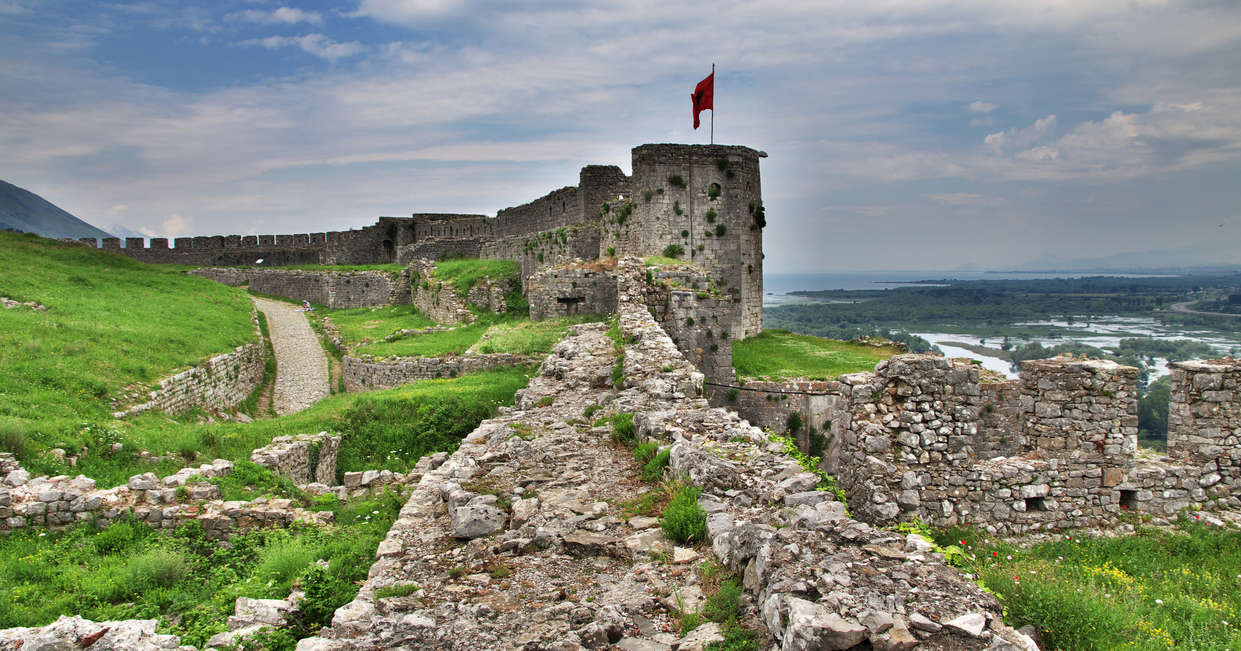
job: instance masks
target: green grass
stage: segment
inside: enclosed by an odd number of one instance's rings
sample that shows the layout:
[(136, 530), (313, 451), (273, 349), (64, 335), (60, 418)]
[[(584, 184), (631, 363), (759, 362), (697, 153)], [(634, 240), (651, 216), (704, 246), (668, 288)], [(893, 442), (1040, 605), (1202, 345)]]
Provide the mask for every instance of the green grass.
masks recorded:
[(476, 353), (507, 353), (529, 355), (544, 355), (550, 352), (551, 348), (568, 334), (569, 326), (576, 324), (601, 321), (603, 316), (577, 316), (548, 319), (539, 321), (521, 320), (506, 321), (497, 323), (489, 328), (470, 350)]
[(477, 323), (456, 326), (449, 330), (431, 333), (405, 336), (389, 341), (383, 341), (359, 346), (351, 351), (355, 354), (369, 354), (380, 358), (395, 357), (437, 357), (463, 354), (480, 340), (491, 324), (491, 319), (479, 319)]
[(452, 287), (463, 296), (484, 277), (490, 277), (494, 279), (507, 278), (516, 281), (520, 272), (518, 265), (514, 262), (509, 260), (453, 259), (437, 261), (435, 265), (434, 277), (440, 281)]
[[(123, 521), (101, 531), (85, 524), (61, 533), (40, 534), (24, 530), (0, 537), (0, 595), (7, 607), (0, 609), (0, 627), (47, 625), (61, 615), (78, 615), (97, 621), (117, 619), (164, 617), (161, 629), (182, 636), (182, 644), (203, 645), (212, 634), (223, 631), (237, 597), (284, 598), (296, 580), (307, 592), (308, 600), (302, 608), (310, 615), (294, 622), (289, 631), (292, 640), (307, 636), (329, 622), (332, 611), (352, 599), (361, 581), (365, 579), (375, 551), (405, 501), (396, 494), (388, 494), (335, 506), (337, 525), (324, 529), (306, 527), (260, 530), (234, 537), (227, 548), (204, 536), (197, 522), (164, 535), (135, 520)], [(330, 562), (326, 571), (314, 564), (321, 558)]]
[(966, 568), (981, 577), (982, 583), (1002, 600), (1009, 625), (1033, 624), (1041, 629), (1048, 649), (1165, 649), (1173, 646), (1200, 649), (1241, 649), (1241, 634), (1237, 629), (1241, 613), (1241, 531), (1215, 528), (1189, 521), (1169, 531), (1139, 527), (1134, 535), (1102, 539), (1077, 536), (1025, 548), (981, 540), (975, 531), (955, 529), (936, 536), (941, 545), (966, 543), (965, 549), (977, 559)]
[(343, 439), (338, 462), (338, 473), (366, 469), (384, 469), (406, 472), (425, 454), (455, 450), (462, 439), (484, 419), (495, 415), (499, 406), (513, 404), (514, 393), (527, 384), (533, 369), (520, 367), (498, 369), (451, 379), (423, 381), (357, 397), (340, 414), (340, 420), (351, 428), (352, 434)]
[[(341, 472), (366, 469), (371, 467), (405, 471), (424, 453), (455, 449), (460, 437), (472, 430), (482, 419), (494, 415), (497, 405), (511, 405), (514, 392), (527, 384), (529, 368), (508, 368), (366, 393), (335, 394), (298, 413), (249, 423), (226, 422), (198, 423), (196, 413), (175, 420), (158, 413), (143, 414), (126, 421), (113, 421), (105, 426), (96, 426), (83, 437), (98, 441), (74, 468), (63, 467), (65, 474), (84, 474), (95, 479), (101, 488), (125, 483), (131, 475), (150, 471), (162, 476), (188, 465), (196, 465), (215, 458), (231, 459), (241, 467), (253, 449), (267, 445), (276, 436), (322, 431), (341, 432), (345, 436), (339, 465)], [(158, 456), (167, 454), (182, 455), (155, 464), (137, 457), (136, 450), (147, 450)], [(111, 454), (107, 441), (125, 440), (123, 451)]]
[(119, 255), (29, 236), (0, 232), (0, 296), (45, 304), (46, 312), (25, 308), (0, 310), (0, 441), (7, 441), (32, 473), (64, 470), (38, 452), (57, 446), (73, 454), (91, 441), (90, 429), (106, 428), (111, 419), (108, 400), (130, 384), (147, 390), (160, 378), (256, 339), (249, 298), (243, 291), (157, 265), (147, 265)]
[(396, 305), (376, 308), (319, 309), (312, 313), (312, 318), (330, 317), (332, 323), (336, 325), (342, 338), (347, 346), (383, 338), (400, 330), (420, 330), (435, 326), (435, 322), (422, 314), (411, 305)]
[(733, 364), (739, 377), (777, 381), (794, 378), (821, 380), (832, 379), (842, 374), (872, 370), (877, 363), (900, 352), (893, 347), (877, 347), (792, 333), (782, 330), (765, 330), (761, 334), (733, 343)]

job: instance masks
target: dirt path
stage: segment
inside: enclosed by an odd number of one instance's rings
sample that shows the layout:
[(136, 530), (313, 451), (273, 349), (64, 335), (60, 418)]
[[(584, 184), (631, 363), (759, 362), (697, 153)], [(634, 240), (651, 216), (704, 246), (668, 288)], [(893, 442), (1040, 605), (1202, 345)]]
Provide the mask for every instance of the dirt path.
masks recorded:
[(274, 410), (279, 415), (295, 413), (312, 405), (329, 394), (329, 379), (327, 359), (317, 338), (311, 329), (304, 314), (292, 305), (270, 300), (254, 297), (253, 302), (266, 316), (271, 340), (277, 362), (277, 376), (274, 395)]

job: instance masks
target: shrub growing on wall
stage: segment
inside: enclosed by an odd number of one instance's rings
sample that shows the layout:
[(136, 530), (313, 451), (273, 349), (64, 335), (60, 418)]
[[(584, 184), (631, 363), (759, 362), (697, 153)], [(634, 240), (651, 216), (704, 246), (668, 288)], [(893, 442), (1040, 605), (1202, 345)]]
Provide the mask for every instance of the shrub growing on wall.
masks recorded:
[(675, 244), (669, 244), (663, 251), (663, 256), (670, 258), (678, 258), (686, 252), (681, 245)]

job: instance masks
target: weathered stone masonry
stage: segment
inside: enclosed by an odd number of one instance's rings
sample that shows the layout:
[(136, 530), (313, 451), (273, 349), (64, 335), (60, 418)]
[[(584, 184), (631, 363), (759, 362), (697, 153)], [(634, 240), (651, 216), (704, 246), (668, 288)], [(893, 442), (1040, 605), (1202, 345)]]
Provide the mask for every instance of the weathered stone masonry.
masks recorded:
[(114, 417), (121, 418), (151, 410), (160, 410), (173, 415), (181, 414), (198, 407), (211, 411), (229, 410), (246, 399), (258, 386), (262, 380), (265, 364), (265, 349), (261, 341), (237, 347), (233, 352), (213, 357), (203, 364), (183, 371), (160, 381), (155, 389), (149, 392), (149, 400), (115, 413)]
[[(738, 391), (735, 408), (779, 423), (794, 411), (825, 436), (824, 467), (837, 475), (855, 515), (871, 523), (890, 523), (916, 517), (940, 527), (966, 523), (1009, 535), (1038, 530), (1110, 525), (1125, 508), (1167, 516), (1189, 506), (1241, 507), (1241, 478), (1235, 462), (1237, 429), (1237, 362), (1230, 360), (1178, 364), (1173, 379), (1173, 413), (1181, 415), (1169, 425), (1170, 456), (1156, 459), (1137, 456), (1136, 369), (1098, 360), (1055, 359), (1026, 362), (1019, 382), (980, 383), (977, 365), (926, 355), (899, 355), (877, 365), (875, 372), (846, 375), (833, 382), (750, 383), (746, 386), (766, 391)], [(808, 445), (804, 432), (798, 443)]]
[(410, 303), (410, 269), (399, 272), (367, 271), (339, 272), (271, 269), (203, 268), (194, 270), (189, 273), (234, 286), (248, 284), (251, 289), (259, 293), (285, 297), (294, 300), (307, 300), (315, 304), (333, 308), (367, 307)]

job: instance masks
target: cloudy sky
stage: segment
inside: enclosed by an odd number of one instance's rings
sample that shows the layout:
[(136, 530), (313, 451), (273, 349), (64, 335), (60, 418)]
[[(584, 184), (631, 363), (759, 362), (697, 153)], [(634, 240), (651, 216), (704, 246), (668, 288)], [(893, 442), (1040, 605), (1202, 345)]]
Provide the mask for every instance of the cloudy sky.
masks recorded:
[(850, 269), (952, 269), (969, 263), (999, 269), (1049, 254), (1068, 258), (1197, 246), (1208, 260), (1241, 260), (1241, 7), (1235, 0), (818, 0), (803, 2), (621, 0), (525, 3), (463, 0), (351, 0), (341, 3), (250, 0), (111, 2), (0, 0), (0, 178), (32, 190), (96, 226), (119, 225), (151, 235), (306, 232), (365, 226), (378, 216), (438, 211), (492, 213), (575, 182), (583, 163), (614, 163), (629, 171), (629, 148), (647, 142), (706, 143), (708, 133), (691, 129), (689, 93), (716, 61), (716, 141), (767, 150), (763, 166), (768, 272)]

